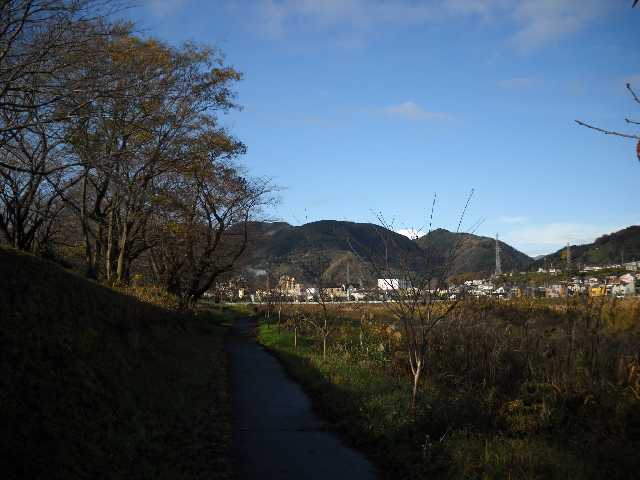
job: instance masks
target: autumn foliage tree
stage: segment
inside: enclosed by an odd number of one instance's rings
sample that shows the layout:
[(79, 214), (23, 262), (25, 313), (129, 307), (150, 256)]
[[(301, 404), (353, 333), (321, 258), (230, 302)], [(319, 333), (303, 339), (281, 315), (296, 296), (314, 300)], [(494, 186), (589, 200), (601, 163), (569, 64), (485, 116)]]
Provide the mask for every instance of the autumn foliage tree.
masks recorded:
[(199, 300), (221, 274), (231, 271), (245, 252), (249, 242), (249, 224), (261, 211), (261, 207), (271, 200), (271, 187), (267, 180), (246, 178), (233, 164), (233, 158), (244, 150), (244, 145), (229, 138), (224, 131), (204, 131), (200, 138), (191, 144), (185, 153), (184, 164), (166, 178), (166, 183), (155, 198), (155, 242), (150, 252), (151, 263), (157, 282), (176, 295), (183, 306), (190, 306)]
[(235, 108), (233, 85), (242, 78), (240, 73), (225, 64), (223, 55), (215, 48), (189, 43), (176, 47), (153, 38), (134, 36), (132, 24), (112, 22), (109, 16), (120, 5), (106, 0), (8, 0), (0, 5), (0, 235), (15, 248), (60, 255), (62, 251), (80, 251), (86, 276), (116, 285), (129, 285), (133, 274), (155, 282), (179, 297), (182, 307), (191, 307), (222, 273), (229, 272), (245, 253), (249, 235), (246, 224), (270, 198), (271, 187), (265, 180), (249, 178), (236, 164), (246, 147), (219, 124), (219, 114)]
[(102, 274), (112, 283), (127, 283), (132, 262), (152, 246), (147, 239), (147, 226), (153, 206), (151, 200), (166, 174), (174, 172), (183, 159), (184, 152), (190, 142), (197, 142), (201, 129), (216, 127), (215, 110), (227, 110), (233, 107), (230, 83), (241, 78), (236, 71), (222, 66), (221, 59), (213, 49), (188, 44), (181, 48), (174, 48), (154, 40), (142, 40), (126, 34), (115, 41), (108, 49), (110, 55), (107, 60), (120, 73), (114, 76), (116, 84), (106, 86), (117, 93), (92, 103), (69, 128), (68, 136), (81, 166), (81, 190), (74, 205), (80, 216), (89, 275), (96, 278)]

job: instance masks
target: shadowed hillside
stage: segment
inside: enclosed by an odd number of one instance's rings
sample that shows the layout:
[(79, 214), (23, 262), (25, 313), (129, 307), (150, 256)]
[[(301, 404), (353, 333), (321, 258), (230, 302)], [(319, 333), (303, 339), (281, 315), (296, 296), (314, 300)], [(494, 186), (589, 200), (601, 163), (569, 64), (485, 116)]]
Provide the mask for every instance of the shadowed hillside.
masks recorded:
[[(429, 268), (440, 269), (446, 262), (451, 249), (456, 249), (448, 275), (471, 273), (485, 275), (493, 272), (495, 263), (495, 241), (489, 238), (463, 233), (453, 233), (443, 229), (438, 229), (415, 241), (375, 224), (325, 220), (298, 226), (292, 226), (284, 223), (262, 224), (256, 223), (255, 230), (258, 234), (253, 259), (250, 263), (253, 268), (266, 270), (275, 275), (289, 274), (305, 281), (310, 281), (309, 266), (321, 262), (324, 270), (333, 283), (340, 284), (346, 282), (347, 265), (349, 265), (350, 281), (355, 283), (363, 279), (370, 282), (373, 270), (365, 259), (385, 259), (385, 244), (392, 269), (402, 269), (406, 264), (417, 272), (424, 272)], [(526, 269), (532, 263), (531, 258), (500, 241), (503, 271)], [(428, 268), (426, 247), (432, 241), (431, 260)]]
[(384, 256), (384, 238), (389, 248), (389, 257), (393, 268), (399, 268), (401, 259), (407, 259), (418, 270), (422, 256), (421, 249), (409, 239), (401, 235), (374, 224), (327, 220), (323, 220), (299, 226), (284, 227), (280, 224), (271, 224), (274, 228), (263, 228), (263, 235), (258, 239), (252, 264), (254, 268), (267, 270), (276, 275), (289, 274), (310, 282), (319, 269), (325, 272), (331, 281), (343, 284), (346, 280), (346, 265), (349, 264), (351, 281), (355, 282), (366, 277), (370, 269), (363, 265), (363, 259), (374, 257), (379, 258)]
[[(597, 238), (593, 243), (581, 245), (572, 245), (570, 249), (571, 253), (571, 260), (573, 264), (596, 265), (619, 264), (624, 258), (624, 262), (640, 260), (640, 226), (631, 226), (622, 230)], [(534, 267), (541, 267), (545, 265), (552, 266), (550, 265), (559, 266), (566, 264), (566, 247), (535, 261)]]
[(52, 263), (0, 246), (0, 470), (5, 478), (227, 478), (230, 471), (227, 448), (230, 434), (226, 387), (225, 359), (222, 345), (224, 329), (208, 315), (184, 317), (76, 276)]
[[(450, 274), (455, 275), (470, 273), (485, 275), (495, 272), (495, 239), (466, 233), (459, 233), (451, 232), (445, 229), (436, 229), (415, 241), (424, 249), (431, 249), (433, 256), (440, 262), (446, 262), (451, 257)], [(503, 272), (526, 270), (533, 261), (530, 257), (499, 240), (501, 264)]]

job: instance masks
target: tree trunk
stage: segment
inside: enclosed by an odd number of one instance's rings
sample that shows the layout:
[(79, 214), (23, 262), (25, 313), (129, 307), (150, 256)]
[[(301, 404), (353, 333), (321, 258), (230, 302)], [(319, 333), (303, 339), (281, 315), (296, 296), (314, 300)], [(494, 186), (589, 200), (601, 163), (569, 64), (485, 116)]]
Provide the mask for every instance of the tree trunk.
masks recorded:
[(116, 220), (115, 203), (113, 204), (109, 213), (109, 217), (107, 232), (107, 246), (105, 262), (106, 262), (106, 277), (108, 282), (112, 281), (114, 272), (113, 272), (116, 238)]
[(327, 360), (326, 359), (326, 352), (327, 338), (326, 334), (323, 334), (323, 361)]
[(87, 173), (86, 170), (83, 178), (82, 205), (80, 215), (85, 247), (86, 271), (86, 276), (91, 279), (97, 279), (98, 275), (97, 268), (97, 252), (94, 252), (92, 247), (88, 222), (87, 207)]
[(281, 304), (278, 304), (278, 318), (277, 322), (278, 334), (280, 334), (281, 330)]
[(422, 362), (420, 359), (416, 362), (415, 369), (412, 364), (413, 384), (411, 400), (410, 407), (412, 412), (415, 413), (417, 396), (418, 392), (419, 383), (421, 378), (422, 370)]
[(20, 246), (19, 237), (19, 232), (21, 228), (21, 222), (19, 206), (19, 200), (18, 195), (16, 195), (14, 209), (14, 217), (13, 240), (13, 247), (19, 250)]
[(86, 277), (94, 280), (97, 279), (97, 272), (95, 266), (94, 257), (90, 243), (90, 241), (87, 235), (85, 235), (85, 249), (86, 271)]
[(116, 282), (121, 285), (126, 284), (127, 259), (128, 251), (127, 253), (128, 233), (128, 224), (125, 222), (123, 225), (123, 229), (121, 235), (119, 243), (119, 249), (117, 261), (116, 278)]

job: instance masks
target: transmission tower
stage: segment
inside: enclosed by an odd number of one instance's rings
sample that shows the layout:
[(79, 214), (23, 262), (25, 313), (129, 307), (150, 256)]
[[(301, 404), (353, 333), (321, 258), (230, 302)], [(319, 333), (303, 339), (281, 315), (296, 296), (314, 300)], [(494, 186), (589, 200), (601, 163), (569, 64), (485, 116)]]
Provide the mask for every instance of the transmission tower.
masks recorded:
[(497, 233), (496, 232), (495, 247), (495, 274), (494, 274), (496, 277), (501, 275), (502, 273), (501, 264), (500, 253), (499, 238)]

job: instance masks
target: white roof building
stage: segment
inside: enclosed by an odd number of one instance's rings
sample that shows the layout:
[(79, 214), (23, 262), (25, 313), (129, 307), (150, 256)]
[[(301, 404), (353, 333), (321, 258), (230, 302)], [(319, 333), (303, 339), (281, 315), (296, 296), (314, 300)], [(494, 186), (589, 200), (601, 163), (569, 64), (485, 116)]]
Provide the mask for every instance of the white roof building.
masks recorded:
[(381, 279), (377, 279), (377, 283), (378, 289), (386, 292), (391, 291), (402, 289), (406, 289), (411, 288), (411, 284), (408, 280), (393, 278), (385, 278)]

